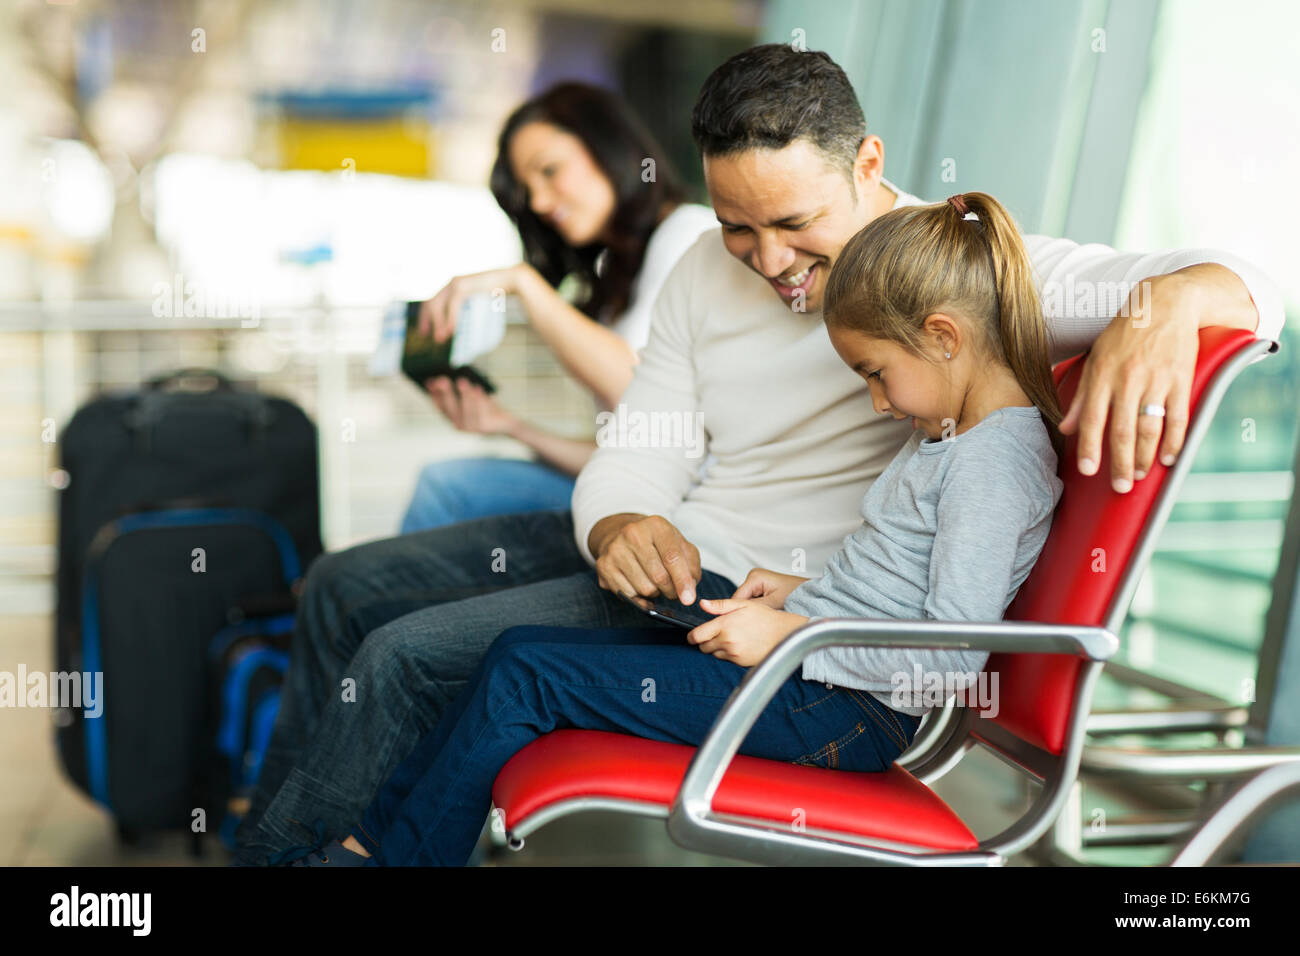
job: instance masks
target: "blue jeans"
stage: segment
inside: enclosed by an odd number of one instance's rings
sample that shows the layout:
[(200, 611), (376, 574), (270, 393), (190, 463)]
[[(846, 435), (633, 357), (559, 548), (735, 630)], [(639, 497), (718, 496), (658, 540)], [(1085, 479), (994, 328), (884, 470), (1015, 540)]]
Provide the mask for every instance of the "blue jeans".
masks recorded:
[(401, 525), (401, 534), (445, 526), (476, 518), (544, 510), (563, 510), (569, 507), (576, 478), (540, 462), (514, 459), (486, 458), (436, 461), (427, 465), (421, 472)]
[[(249, 809), (237, 833), (238, 863), (257, 864), (314, 839), (318, 829), (329, 837), (346, 835), (402, 760), (440, 721), (502, 629), (524, 624), (596, 627), (641, 626), (654, 620), (601, 587), (577, 548), (569, 511), (544, 511), (486, 518), (371, 543), (320, 558), (311, 567), (298, 610), (291, 653), (273, 733)], [(728, 597), (736, 590), (730, 581), (706, 571), (696, 591), (703, 597)]]
[[(524, 626), (507, 629), (491, 646), (462, 696), (395, 771), (352, 834), (372, 855), (373, 865), (463, 865), (471, 855), (489, 810), (493, 782), (504, 764), (527, 743), (554, 729), (575, 728), (619, 732), (671, 743), (699, 745), (747, 669), (702, 653), (684, 640), (684, 630), (674, 628), (586, 629)], [(894, 711), (865, 692), (808, 681), (796, 674), (787, 680), (757, 720), (739, 753), (817, 767), (873, 772), (886, 770), (912, 742), (921, 718)]]

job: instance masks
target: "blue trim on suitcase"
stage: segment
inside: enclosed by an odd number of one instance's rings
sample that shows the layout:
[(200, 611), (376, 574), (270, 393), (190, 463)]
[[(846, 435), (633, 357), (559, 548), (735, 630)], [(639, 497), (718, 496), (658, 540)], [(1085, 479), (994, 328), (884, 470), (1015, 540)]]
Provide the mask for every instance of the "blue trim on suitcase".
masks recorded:
[(293, 612), (268, 617), (254, 618), (225, 627), (214, 635), (209, 648), (209, 660), (217, 661), (236, 640), (251, 634), (270, 636), (280, 636), (292, 632), (296, 616)]
[[(301, 564), (292, 537), (280, 522), (262, 512), (244, 508), (192, 508), (145, 512), (124, 516), (104, 526), (96, 536), (105, 535), (104, 544), (88, 553), (83, 588), (82, 615), (82, 640), (83, 668), (93, 674), (102, 672), (97, 591), (97, 564), (113, 541), (128, 533), (144, 530), (206, 525), (239, 524), (260, 528), (271, 537), (279, 552), (286, 586), (291, 586), (301, 575)], [(107, 728), (104, 721), (105, 709), (97, 718), (84, 718), (88, 785), (91, 797), (111, 811), (108, 780)]]
[(253, 675), (263, 666), (273, 667), (283, 675), (287, 670), (290, 658), (286, 652), (263, 646), (257, 646), (240, 655), (230, 668), (222, 688), (222, 719), (217, 736), (217, 744), (219, 751), (231, 759), (232, 771), (236, 771), (242, 763), (246, 730), (245, 721), (248, 685)]
[[(254, 707), (249, 735), (250, 739), (245, 755), (254, 755), (253, 763), (245, 765), (234, 781), (237, 793), (243, 793), (256, 784), (264, 762), (279, 705), (281, 687), (272, 687), (265, 691)], [(239, 849), (235, 836), (243, 817), (228, 809), (219, 827), (219, 836), (223, 845), (233, 852)]]
[(249, 734), (248, 753), (255, 754), (252, 764), (245, 768), (244, 786), (253, 786), (257, 783), (269, 744), (280, 701), (280, 687), (267, 689), (254, 707)]
[[(88, 786), (91, 796), (106, 807), (110, 806), (107, 796), (107, 769), (106, 726), (103, 721), (105, 708), (101, 707), (99, 715), (93, 718), (83, 715), (85, 730), (86, 761)], [(97, 591), (91, 584), (91, 570), (87, 568), (87, 581), (83, 585), (82, 612), (83, 616), (82, 639), (83, 670), (92, 675), (102, 673), (98, 624), (98, 610)], [(101, 678), (99, 692), (104, 697), (104, 682)]]
[(300, 561), (292, 537), (281, 523), (263, 512), (252, 509), (208, 507), (144, 512), (125, 516), (107, 525), (114, 530), (110, 537), (115, 538), (130, 532), (165, 527), (180, 527), (202, 525), (241, 524), (259, 527), (271, 537), (280, 553), (282, 570), (286, 586), (290, 587), (301, 575)]

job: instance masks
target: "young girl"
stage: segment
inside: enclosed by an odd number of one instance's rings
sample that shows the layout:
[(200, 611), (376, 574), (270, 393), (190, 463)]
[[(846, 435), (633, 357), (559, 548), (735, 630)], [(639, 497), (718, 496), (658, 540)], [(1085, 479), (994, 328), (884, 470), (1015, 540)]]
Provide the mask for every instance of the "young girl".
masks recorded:
[[(493, 644), (462, 696), (396, 771), (346, 841), (293, 852), (297, 865), (464, 865), (474, 847), (489, 808), (493, 781), (508, 759), (539, 735), (564, 727), (611, 731), (698, 746), (747, 668), (757, 664), (786, 636), (815, 617), (860, 617), (970, 621), (999, 621), (1044, 545), (1061, 486), (1056, 474), (1060, 412), (1050, 372), (1046, 332), (1025, 254), (1010, 216), (991, 196), (971, 192), (938, 205), (899, 208), (874, 220), (846, 244), (829, 277), (824, 311), (829, 337), (841, 359), (866, 379), (876, 412), (913, 420), (916, 432), (868, 491), (862, 503), (863, 522), (815, 581), (755, 568), (730, 599), (700, 601), (716, 618), (689, 631), (685, 645), (676, 629), (510, 628)], [(882, 772), (910, 745), (926, 707), (913, 683), (916, 672), (968, 679), (984, 667), (988, 652), (829, 647), (810, 656), (765, 709), (740, 749), (743, 754), (827, 768)]]

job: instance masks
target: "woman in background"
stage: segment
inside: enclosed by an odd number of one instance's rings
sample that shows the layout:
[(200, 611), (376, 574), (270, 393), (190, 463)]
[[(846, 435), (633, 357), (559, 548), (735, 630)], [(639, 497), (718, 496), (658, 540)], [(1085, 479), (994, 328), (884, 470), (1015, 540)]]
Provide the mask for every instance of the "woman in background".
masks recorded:
[[(599, 408), (612, 410), (628, 384), (649, 333), (651, 310), (662, 282), (683, 252), (717, 221), (709, 207), (683, 202), (683, 192), (661, 149), (613, 93), (581, 83), (561, 83), (521, 105), (509, 117), (501, 133), (490, 184), (495, 198), (519, 230), (525, 258), (513, 267), (456, 277), (421, 308), (421, 327), (441, 343), (453, 333), (460, 308), (467, 298), (480, 293), (518, 295), (531, 326), (573, 378), (591, 392)], [(575, 478), (597, 445), (592, 441), (566, 438), (532, 425), (506, 410), (477, 385), (444, 377), (426, 383), (436, 405), (459, 431), (513, 436), (534, 451), (535, 460), (479, 458), (433, 462), (422, 471), (401, 527), (403, 534), (490, 515), (568, 508)], [(560, 296), (556, 287), (570, 276), (587, 290), (575, 306)]]

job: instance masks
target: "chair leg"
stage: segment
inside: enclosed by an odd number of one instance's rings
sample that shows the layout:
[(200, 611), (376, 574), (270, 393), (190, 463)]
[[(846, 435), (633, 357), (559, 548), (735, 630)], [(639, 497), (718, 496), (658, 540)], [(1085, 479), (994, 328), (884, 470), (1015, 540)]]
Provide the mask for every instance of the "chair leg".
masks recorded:
[(1077, 780), (1072, 784), (1068, 799), (1049, 832), (1052, 836), (1053, 848), (1075, 858), (1081, 856), (1083, 841), (1082, 832), (1083, 822), (1082, 785)]
[(1269, 812), (1300, 794), (1300, 763), (1279, 765), (1266, 769), (1239, 786), (1225, 799), (1220, 798), (1207, 818), (1171, 859), (1170, 866), (1206, 866), (1214, 864), (1219, 858), (1233, 850)]

